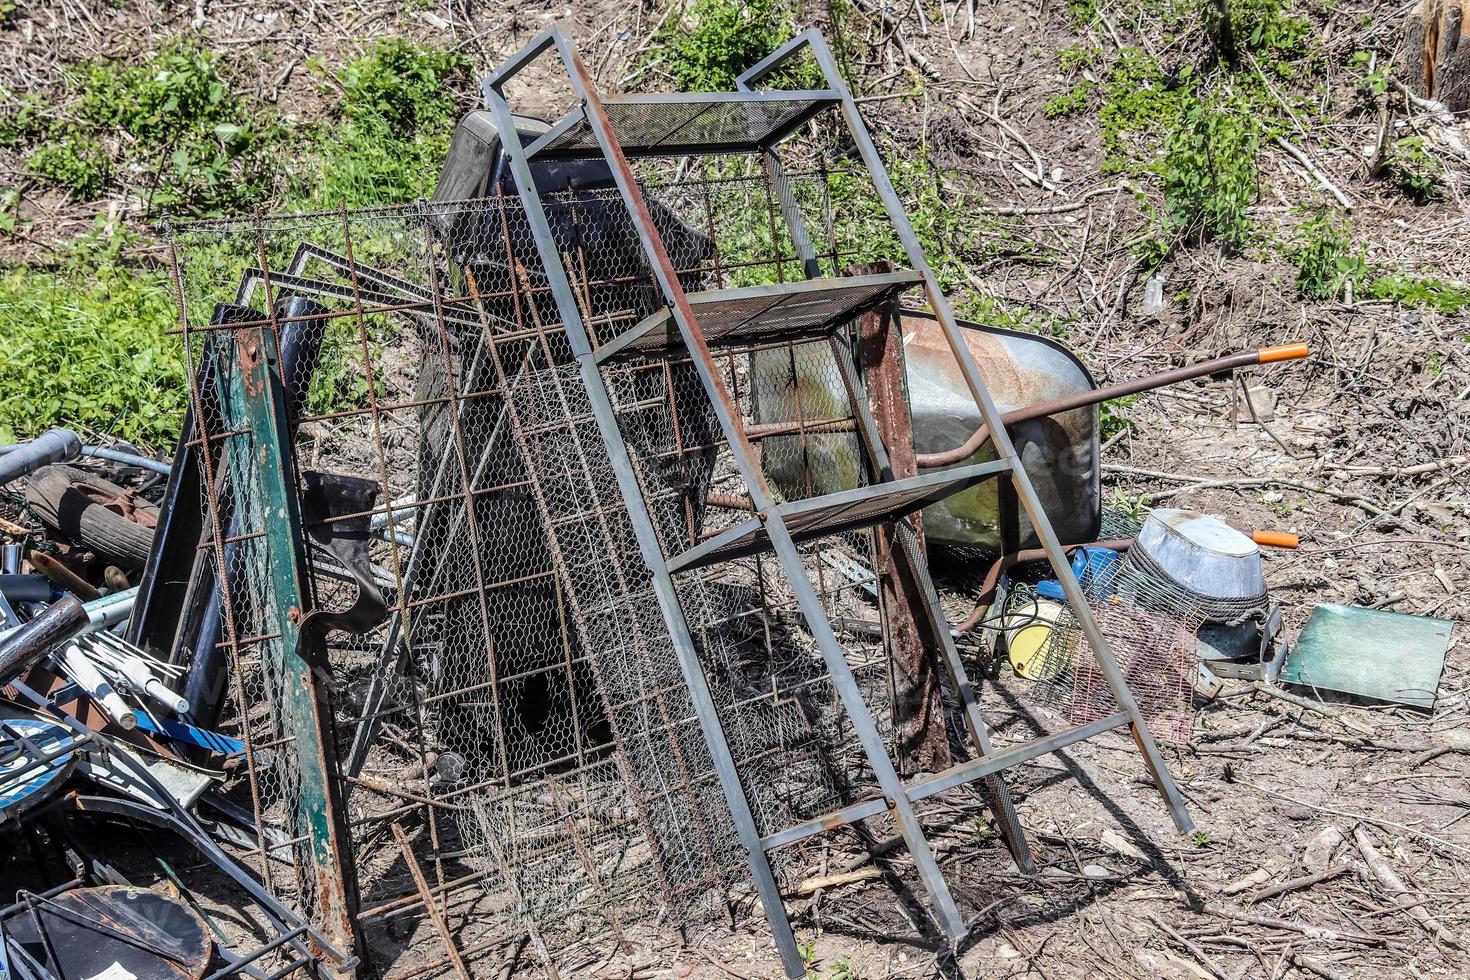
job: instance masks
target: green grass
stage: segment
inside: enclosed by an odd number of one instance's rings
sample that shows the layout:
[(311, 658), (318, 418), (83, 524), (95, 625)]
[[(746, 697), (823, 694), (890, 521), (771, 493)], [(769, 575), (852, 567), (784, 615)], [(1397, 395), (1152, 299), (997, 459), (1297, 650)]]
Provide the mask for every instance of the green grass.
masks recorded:
[[(33, 99), (7, 99), (0, 115), (0, 144), (23, 148), (29, 175), (82, 201), (125, 187), (185, 215), (258, 207), (352, 207), (413, 200), (432, 191), (460, 110), (472, 86), (470, 61), (459, 54), (388, 38), (341, 67), (331, 91), (340, 93), (329, 122), (289, 129), (238, 90), (217, 55), (178, 41), (139, 65), (92, 61), (71, 69), (79, 98), (64, 117), (51, 115)], [(178, 321), (168, 276), (130, 258), (131, 234), (101, 222), (98, 229), (56, 255), (47, 270), (0, 270), (0, 441), (31, 436), (56, 423), (73, 423), (157, 447), (171, 446), (181, 422), (186, 392), (178, 338), (166, 334)], [(329, 336), (308, 400), (316, 411), (366, 398), (359, 338)], [(19, 190), (0, 187), (0, 228), (13, 230)], [(232, 273), (224, 267), (208, 277), (225, 281)], [(359, 242), (360, 255), (371, 253), (373, 242)], [(283, 169), (293, 176), (282, 183), (274, 178)]]
[(30, 144), (26, 170), (42, 183), (66, 191), (74, 200), (93, 200), (114, 185), (134, 190), (153, 209), (197, 214), (239, 209), (263, 202), (272, 192), (276, 158), (272, 147), (283, 136), (272, 112), (239, 90), (217, 55), (187, 39), (174, 40), (139, 65), (97, 60), (74, 67), (67, 73), (79, 96), (65, 113), (48, 114), (24, 103), (12, 112), (1, 136), (12, 134), (17, 143)]
[(682, 11), (667, 22), (645, 64), (663, 71), (682, 91), (724, 91), (733, 89), (738, 75), (773, 51), (792, 36), (795, 20), (794, 6), (785, 0), (692, 0)]
[(1347, 282), (1360, 283), (1369, 271), (1360, 248), (1353, 244), (1351, 221), (1338, 222), (1325, 212), (1307, 220), (1299, 228), (1283, 252), (1298, 272), (1296, 284), (1303, 297), (1319, 300), (1335, 299), (1342, 295)]
[(468, 107), (472, 65), (465, 56), (397, 38), (382, 39), (339, 71), (328, 91), (342, 91), (331, 120), (313, 129), (306, 141), (310, 151), (300, 165), (287, 197), (288, 208), (359, 207), (408, 201), (428, 194), (433, 189), (460, 111)]
[(1369, 298), (1395, 301), (1407, 307), (1446, 313), (1452, 313), (1470, 310), (1470, 287), (1435, 278), (1389, 273), (1378, 277), (1370, 285), (1367, 292)]
[(177, 338), (164, 333), (178, 321), (165, 274), (106, 263), (41, 272), (19, 268), (0, 274), (0, 443), (32, 435), (56, 424), (80, 425), (152, 447), (170, 447), (176, 437), (186, 402), (186, 389)]

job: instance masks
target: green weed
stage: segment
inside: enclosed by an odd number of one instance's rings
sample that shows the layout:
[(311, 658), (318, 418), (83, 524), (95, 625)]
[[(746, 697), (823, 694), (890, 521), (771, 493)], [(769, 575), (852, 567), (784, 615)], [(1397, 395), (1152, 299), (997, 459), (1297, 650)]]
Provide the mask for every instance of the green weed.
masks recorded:
[(1360, 282), (1369, 270), (1361, 250), (1352, 244), (1352, 223), (1345, 221), (1338, 225), (1328, 214), (1320, 214), (1300, 224), (1292, 241), (1285, 250), (1286, 257), (1297, 269), (1296, 285), (1304, 297), (1319, 300), (1334, 299), (1341, 295), (1347, 282)]
[(1191, 97), (1192, 70), (1186, 68), (1173, 78), (1166, 76), (1156, 58), (1137, 48), (1125, 48), (1111, 67), (1103, 84), (1103, 102), (1099, 114), (1105, 158), (1101, 168), (1106, 172), (1140, 172), (1152, 165), (1155, 150), (1175, 129)]
[(312, 135), (312, 152), (288, 193), (288, 205), (308, 208), (357, 207), (412, 200), (431, 191), (442, 164), (470, 80), (471, 64), (464, 56), (396, 38), (381, 39), (362, 56), (348, 63), (336, 77), (343, 95), (333, 121), (319, 127)]
[(1252, 226), (1246, 211), (1257, 195), (1256, 153), (1260, 136), (1247, 107), (1227, 98), (1208, 97), (1191, 102), (1185, 110), (1178, 128), (1170, 138), (1160, 170), (1168, 218), (1186, 237), (1197, 241), (1214, 240), (1237, 252), (1249, 242)]
[(38, 147), (27, 157), (25, 165), (28, 173), (42, 183), (66, 190), (71, 198), (78, 201), (95, 200), (106, 186), (112, 170), (112, 162), (105, 148), (98, 139), (75, 132), (71, 132)]
[(117, 255), (121, 233), (103, 224), (87, 243), (77, 246), (60, 269), (48, 273), (20, 268), (0, 275), (0, 443), (32, 436), (55, 424), (80, 424), (142, 445), (165, 446), (175, 441), (187, 397), (179, 344), (165, 332), (177, 322), (165, 274), (133, 271), (108, 257)]
[(1139, 400), (1137, 394), (1122, 397), (1103, 402), (1100, 407), (1099, 416), (1100, 437), (1105, 442), (1122, 433), (1131, 433), (1138, 430), (1138, 423), (1129, 415), (1128, 409)]
[(1419, 136), (1410, 136), (1396, 140), (1386, 159), (1387, 168), (1395, 186), (1415, 203), (1422, 204), (1439, 199), (1442, 195), (1440, 179), (1440, 165), (1426, 152), (1424, 139)]
[(1359, 50), (1354, 52), (1349, 60), (1349, 67), (1362, 73), (1361, 84), (1369, 95), (1377, 97), (1384, 94), (1388, 90), (1391, 64), (1389, 59), (1375, 59), (1372, 52)]
[(1084, 79), (1076, 83), (1068, 92), (1048, 100), (1043, 107), (1043, 112), (1047, 119), (1053, 119), (1084, 112), (1088, 106), (1089, 96), (1095, 85)]
[(693, 0), (679, 16), (671, 18), (660, 35), (662, 51), (649, 62), (668, 74), (682, 91), (723, 91), (735, 88), (736, 78), (792, 36), (795, 20), (793, 7), (784, 0)]
[(1111, 510), (1136, 522), (1142, 521), (1150, 508), (1150, 498), (1146, 493), (1135, 496), (1126, 495), (1121, 489), (1115, 489), (1110, 506)]
[(1286, 74), (1281, 59), (1295, 59), (1307, 54), (1311, 25), (1307, 18), (1291, 11), (1289, 3), (1284, 0), (1229, 0), (1228, 6), (1234, 31), (1239, 42), (1253, 52), (1266, 58), (1271, 65)]
[[(278, 133), (265, 109), (233, 90), (216, 55), (187, 40), (175, 40), (141, 64), (129, 65), (108, 61), (86, 63), (71, 74), (80, 96), (65, 118), (46, 118), (33, 106), (22, 106), (0, 134), (34, 146), (27, 159), (27, 171), (44, 183), (63, 189), (79, 200), (95, 199), (113, 179), (128, 183), (153, 206), (198, 213), (235, 209), (262, 201), (272, 192), (274, 160), (270, 147)], [(117, 147), (110, 156), (103, 144)]]
[(1470, 288), (1440, 279), (1388, 274), (1375, 279), (1370, 285), (1366, 293), (1369, 298), (1395, 301), (1409, 307), (1449, 313), (1470, 309)]

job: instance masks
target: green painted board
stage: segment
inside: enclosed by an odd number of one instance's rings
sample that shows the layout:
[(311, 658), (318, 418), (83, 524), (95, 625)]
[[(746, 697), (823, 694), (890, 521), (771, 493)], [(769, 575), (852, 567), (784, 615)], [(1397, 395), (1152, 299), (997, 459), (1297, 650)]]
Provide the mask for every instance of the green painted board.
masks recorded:
[(1323, 604), (1315, 607), (1284, 663), (1279, 678), (1282, 682), (1355, 695), (1370, 699), (1432, 710), (1451, 637), (1452, 621), (1353, 606)]

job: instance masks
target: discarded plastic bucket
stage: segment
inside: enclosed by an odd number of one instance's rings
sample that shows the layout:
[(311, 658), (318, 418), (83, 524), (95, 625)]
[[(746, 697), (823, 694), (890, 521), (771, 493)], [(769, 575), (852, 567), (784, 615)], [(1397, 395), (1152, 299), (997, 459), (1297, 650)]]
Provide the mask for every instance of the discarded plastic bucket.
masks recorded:
[(1076, 550), (1071, 563), (1072, 571), (1085, 588), (1096, 581), (1110, 579), (1121, 559), (1120, 553), (1111, 549), (1099, 547), (1081, 547)]
[(1017, 675), (1033, 681), (1046, 679), (1057, 674), (1060, 665), (1047, 663), (1047, 654), (1056, 620), (1065, 608), (1064, 594), (1059, 583), (1054, 581), (1043, 581), (1037, 584), (1035, 595), (1016, 602), (1008, 608), (1001, 625), (1008, 657)]

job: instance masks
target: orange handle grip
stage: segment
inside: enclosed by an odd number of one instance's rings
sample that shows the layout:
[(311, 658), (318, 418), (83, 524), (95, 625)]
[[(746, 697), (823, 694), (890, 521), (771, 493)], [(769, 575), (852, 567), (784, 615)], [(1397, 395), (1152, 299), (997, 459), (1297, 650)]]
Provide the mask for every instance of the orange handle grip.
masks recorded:
[(1259, 362), (1263, 364), (1305, 358), (1310, 356), (1310, 347), (1305, 343), (1294, 343), (1285, 345), (1262, 348), (1258, 351)]
[(1255, 530), (1252, 535), (1253, 540), (1257, 545), (1287, 549), (1296, 549), (1299, 545), (1299, 537), (1295, 533), (1261, 530)]

